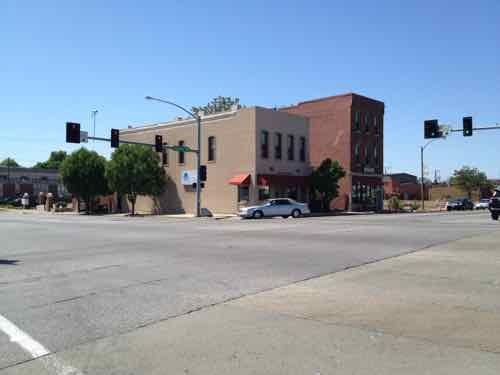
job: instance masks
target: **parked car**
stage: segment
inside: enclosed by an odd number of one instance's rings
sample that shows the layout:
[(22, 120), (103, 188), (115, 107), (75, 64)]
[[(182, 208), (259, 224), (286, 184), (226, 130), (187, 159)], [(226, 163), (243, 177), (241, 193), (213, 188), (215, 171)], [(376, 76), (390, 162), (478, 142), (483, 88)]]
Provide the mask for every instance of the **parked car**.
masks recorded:
[(449, 199), (446, 205), (446, 209), (449, 211), (456, 210), (472, 210), (474, 209), (474, 205), (472, 201), (466, 198), (458, 198), (454, 199)]
[(264, 217), (282, 216), (283, 218), (287, 218), (290, 216), (297, 218), (310, 213), (310, 209), (306, 203), (300, 203), (288, 198), (278, 198), (276, 199), (269, 199), (264, 204), (255, 206), (241, 208), (239, 211), (239, 216), (246, 218), (254, 218), (256, 219)]
[(497, 187), (493, 196), (490, 200), (489, 205), (489, 209), (491, 214), (491, 218), (494, 220), (498, 220), (500, 212), (500, 187)]
[(490, 199), (486, 198), (484, 199), (480, 199), (480, 201), (479, 202), (475, 204), (474, 208), (477, 210), (486, 209), (488, 209), (489, 205)]

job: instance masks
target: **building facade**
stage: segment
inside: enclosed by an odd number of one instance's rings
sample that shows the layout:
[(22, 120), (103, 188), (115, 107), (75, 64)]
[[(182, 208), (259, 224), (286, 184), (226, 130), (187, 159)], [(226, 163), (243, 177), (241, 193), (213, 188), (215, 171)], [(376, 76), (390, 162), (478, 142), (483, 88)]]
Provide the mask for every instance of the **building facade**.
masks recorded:
[[(237, 109), (202, 117), (202, 143), (201, 164), (207, 166), (207, 180), (201, 194), (202, 207), (216, 213), (235, 213), (240, 206), (255, 204), (271, 197), (291, 197), (301, 201), (307, 201), (309, 195), (308, 180), (311, 170), (309, 158), (309, 120), (301, 116), (259, 107)], [(169, 150), (162, 154), (162, 162), (168, 177), (165, 192), (158, 198), (140, 197), (135, 205), (138, 212), (157, 213), (181, 212), (195, 213), (195, 189), (192, 184), (196, 181), (196, 154), (189, 152), (180, 152)], [(120, 140), (154, 143), (155, 135), (162, 135), (164, 144), (173, 145), (181, 145), (196, 149), (196, 122), (192, 119), (178, 119), (171, 122), (135, 127), (120, 130)]]
[(327, 158), (339, 161), (348, 174), (340, 182), (339, 196), (332, 203), (331, 207), (336, 209), (360, 211), (381, 209), (383, 205), (383, 167), (384, 107), (383, 102), (352, 93), (301, 102), (292, 106), (280, 108), (280, 111), (307, 117), (310, 121), (310, 159), (313, 167), (317, 167)]
[(10, 167), (6, 167), (0, 166), (0, 197), (17, 197), (27, 192), (31, 196), (36, 196), (41, 192), (46, 193), (50, 192), (59, 196), (65, 195), (66, 191), (60, 180), (59, 172), (56, 170), (52, 170), (32, 168)]
[[(406, 173), (398, 173), (394, 174), (384, 175), (384, 191), (385, 199), (388, 199), (394, 196), (404, 200), (421, 200), (421, 185), (419, 184), (417, 176)], [(428, 189), (426, 186), (425, 191), (425, 199), (428, 199)]]

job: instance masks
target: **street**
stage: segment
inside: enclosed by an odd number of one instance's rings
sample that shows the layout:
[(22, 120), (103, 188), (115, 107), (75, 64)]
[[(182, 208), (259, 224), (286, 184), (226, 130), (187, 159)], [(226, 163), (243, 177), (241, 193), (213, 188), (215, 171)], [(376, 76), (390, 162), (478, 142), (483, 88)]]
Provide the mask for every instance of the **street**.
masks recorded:
[[(431, 254), (434, 247), (445, 246), (458, 240), (467, 240), (498, 233), (499, 223), (491, 220), (486, 212), (382, 215), (363, 215), (293, 219), (242, 220), (178, 219), (155, 217), (142, 218), (24, 214), (0, 212), (0, 316), (39, 343), (51, 354), (70, 352), (64, 363), (71, 367), (78, 363), (77, 371), (92, 373), (111, 373), (115, 366), (121, 369), (115, 373), (133, 373), (124, 363), (138, 365), (144, 358), (129, 351), (120, 366), (117, 362), (99, 363), (100, 345), (109, 338), (118, 349), (125, 345), (126, 336), (146, 329), (154, 331), (156, 326), (230, 301), (238, 306), (239, 300), (266, 297), (267, 303), (253, 302), (261, 310), (272, 309), (284, 286), (300, 287), (302, 281), (314, 282), (315, 278), (352, 268), (389, 258), (425, 249)], [(25, 348), (0, 330), (0, 373), (12, 374), (32, 371), (37, 362)], [(322, 301), (310, 301), (303, 296), (286, 308), (302, 310)], [(189, 352), (190, 345), (200, 345), (195, 337), (182, 337), (182, 349)], [(492, 340), (485, 350), (490, 353), (499, 353), (500, 348)], [(151, 351), (149, 360), (161, 364), (162, 355)], [(163, 338), (168, 347), (177, 345), (167, 332)], [(336, 293), (332, 288), (332, 294), (324, 292), (324, 304)], [(211, 311), (214, 327), (218, 324), (219, 315)], [(169, 364), (165, 363), (162, 372), (156, 368), (157, 373), (168, 373)], [(346, 325), (355, 325), (356, 317), (350, 316)], [(499, 288), (498, 277), (489, 287)], [(213, 373), (225, 373), (214, 364)], [(292, 355), (282, 348), (277, 355)], [(408, 332), (408, 337), (420, 336), (418, 332)], [(394, 278), (390, 281), (396, 285), (404, 281)], [(328, 361), (323, 358), (322, 368), (328, 368)], [(354, 304), (357, 296), (353, 293), (350, 303)], [(345, 288), (345, 295), (356, 292)], [(217, 346), (217, 341), (204, 344)]]

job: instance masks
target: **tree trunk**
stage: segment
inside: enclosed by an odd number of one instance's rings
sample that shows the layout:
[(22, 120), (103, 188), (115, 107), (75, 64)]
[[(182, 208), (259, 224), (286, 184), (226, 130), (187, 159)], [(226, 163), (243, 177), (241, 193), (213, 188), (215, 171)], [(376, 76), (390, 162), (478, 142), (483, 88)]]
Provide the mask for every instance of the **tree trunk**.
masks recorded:
[(134, 195), (129, 195), (129, 199), (131, 203), (132, 207), (132, 211), (131, 215), (134, 216), (135, 214), (135, 210), (136, 196)]

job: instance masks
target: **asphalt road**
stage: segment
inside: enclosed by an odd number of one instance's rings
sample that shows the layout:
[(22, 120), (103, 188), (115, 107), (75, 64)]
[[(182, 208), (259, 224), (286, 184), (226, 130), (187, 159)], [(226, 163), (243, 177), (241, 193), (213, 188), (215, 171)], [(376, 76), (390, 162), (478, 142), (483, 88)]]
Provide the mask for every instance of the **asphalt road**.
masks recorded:
[[(487, 213), (462, 213), (354, 216), (295, 219), (237, 220), (95, 217), (0, 213), (0, 315), (53, 353), (106, 337), (118, 337), (119, 334), (225, 301), (374, 261), (462, 238), (498, 230), (500, 224), (491, 220)], [(32, 356), (0, 329), (0, 370), (30, 360)]]

